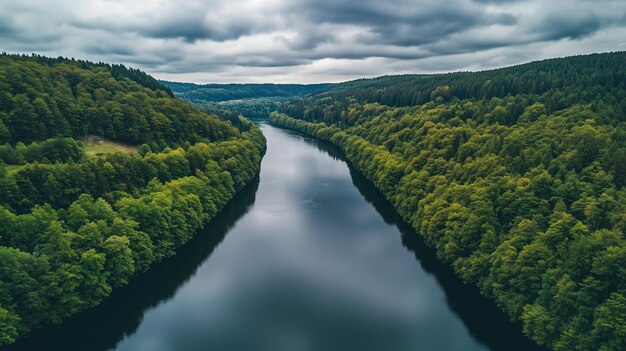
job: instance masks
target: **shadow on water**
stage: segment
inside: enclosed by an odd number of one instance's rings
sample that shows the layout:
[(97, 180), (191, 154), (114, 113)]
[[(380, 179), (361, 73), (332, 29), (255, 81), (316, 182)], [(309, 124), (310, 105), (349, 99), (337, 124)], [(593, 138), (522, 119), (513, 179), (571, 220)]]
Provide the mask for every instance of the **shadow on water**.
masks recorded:
[(70, 318), (58, 325), (53, 325), (36, 331), (14, 344), (2, 349), (3, 351), (48, 350), (78, 351), (91, 350), (99, 351), (112, 349), (126, 335), (133, 334), (140, 324), (146, 311), (170, 299), (183, 284), (193, 276), (198, 268), (220, 244), (233, 225), (253, 206), (260, 179), (257, 178), (230, 201), (213, 221), (212, 221), (189, 242), (177, 250), (176, 255), (156, 264), (147, 272), (135, 278), (130, 285), (115, 290), (113, 294), (98, 306)]
[(371, 203), (386, 223), (396, 226), (402, 234), (402, 244), (410, 251), (414, 253), (415, 257), (425, 271), (433, 275), (445, 292), (447, 305), (463, 322), (469, 333), (479, 342), (493, 350), (520, 351), (540, 351), (545, 350), (521, 333), (522, 324), (511, 322), (505, 314), (497, 307), (493, 301), (480, 294), (476, 287), (465, 285), (456, 275), (450, 266), (440, 261), (436, 256), (433, 249), (429, 247), (410, 225), (405, 222), (385, 197), (375, 186), (347, 161), (342, 151), (330, 143), (310, 138), (291, 130), (281, 129), (326, 153), (333, 158), (344, 161), (348, 165), (353, 184), (368, 203)]

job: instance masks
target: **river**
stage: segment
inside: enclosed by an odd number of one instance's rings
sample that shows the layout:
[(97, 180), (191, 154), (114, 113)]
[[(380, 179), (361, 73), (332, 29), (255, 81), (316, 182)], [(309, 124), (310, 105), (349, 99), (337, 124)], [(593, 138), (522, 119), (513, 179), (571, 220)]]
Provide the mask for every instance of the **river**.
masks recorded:
[(73, 317), (62, 324), (39, 330), (7, 349), (14, 350), (138, 350), (142, 351), (207, 350), (257, 350), (261, 351), (354, 350), (536, 350), (535, 345), (521, 334), (520, 326), (509, 322), (493, 303), (478, 294), (475, 288), (464, 286), (447, 266), (441, 264), (411, 229), (406, 226), (376, 189), (346, 164), (341, 154), (331, 146), (260, 122), (268, 144), (259, 179), (244, 190), (195, 238), (179, 250), (177, 255), (162, 262), (121, 289), (96, 308)]

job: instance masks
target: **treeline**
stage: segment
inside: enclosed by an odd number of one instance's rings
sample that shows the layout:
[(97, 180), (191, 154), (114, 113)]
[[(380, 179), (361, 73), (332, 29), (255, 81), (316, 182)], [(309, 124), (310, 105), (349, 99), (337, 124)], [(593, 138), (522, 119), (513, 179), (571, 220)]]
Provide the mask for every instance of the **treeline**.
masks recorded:
[(236, 115), (241, 115), (251, 119), (268, 119), (270, 113), (279, 109), (285, 102), (294, 97), (317, 93), (327, 90), (334, 84), (313, 84), (309, 85), (291, 84), (213, 84), (199, 85), (191, 83), (179, 83), (163, 81), (161, 83), (171, 88), (177, 97), (190, 102), (202, 110), (211, 113), (216, 113), (216, 110), (230, 111)]
[(194, 105), (205, 112), (212, 113), (216, 110), (229, 111), (236, 115), (242, 115), (251, 120), (268, 119), (271, 112), (277, 111), (290, 98), (280, 97), (270, 97), (266, 98), (252, 98), (248, 99), (224, 101), (195, 103)]
[(72, 138), (52, 138), (39, 143), (33, 142), (27, 146), (27, 145), (19, 141), (14, 147), (8, 143), (0, 146), (0, 163), (9, 164), (23, 164), (32, 162), (51, 163), (58, 163), (56, 162), (66, 163), (71, 161), (76, 162), (82, 160), (84, 153), (80, 144)]
[[(491, 297), (514, 320), (522, 322), (524, 333), (540, 344), (556, 350), (626, 350), (626, 187), (626, 123), (622, 109), (623, 95), (624, 52), (546, 61), (504, 69), (503, 72), (519, 72), (520, 79), (530, 77), (523, 69), (528, 68), (535, 77), (534, 85), (550, 84), (550, 90), (533, 92), (505, 91), (503, 97), (476, 97), (462, 99), (455, 95), (444, 96), (449, 89), (434, 85), (428, 102), (407, 107), (396, 107), (373, 103), (359, 103), (359, 98), (346, 98), (350, 105), (335, 113), (333, 98), (324, 93), (311, 97), (307, 106), (316, 111), (303, 110), (299, 120), (275, 112), (270, 120), (275, 124), (299, 130), (338, 145), (354, 165), (381, 190), (407, 222), (434, 248), (441, 259), (450, 264), (465, 282), (475, 284), (483, 294)], [(555, 66), (586, 72), (585, 84), (576, 86), (566, 73), (560, 83), (551, 73)], [(468, 74), (467, 82), (459, 80), (460, 87), (477, 79), (499, 81), (502, 70)], [(286, 111), (299, 103), (285, 105)], [(355, 87), (355, 95), (362, 91)]]
[(143, 71), (125, 66), (120, 64), (112, 64), (101, 62), (96, 63), (84, 60), (60, 57), (54, 58), (35, 54), (27, 55), (9, 54), (3, 51), (0, 56), (6, 56), (17, 60), (34, 61), (49, 66), (53, 66), (60, 63), (72, 64), (83, 69), (91, 69), (97, 67), (106, 68), (116, 80), (120, 80), (129, 79), (137, 83), (154, 91), (160, 90), (165, 92), (171, 97), (175, 97), (169, 88), (153, 77)]
[(311, 84), (307, 85), (299, 84), (209, 84), (200, 85), (191, 83), (180, 83), (176, 82), (160, 81), (160, 83), (170, 88), (177, 97), (193, 103), (217, 102), (222, 101), (257, 98), (280, 97), (291, 97), (317, 93), (325, 90), (332, 86), (332, 84)]
[[(23, 213), (31, 210), (33, 206), (48, 204), (55, 208), (67, 207), (82, 194), (86, 193), (96, 197), (102, 197), (113, 203), (123, 194), (139, 194), (153, 179), (163, 182), (194, 175), (205, 166), (206, 158), (203, 154), (209, 151), (227, 153), (226, 158), (233, 158), (230, 162), (241, 162), (246, 166), (249, 162), (245, 160), (236, 160), (236, 152), (243, 152), (241, 145), (249, 148), (253, 147), (245, 138), (208, 144), (198, 143), (186, 149), (181, 148), (173, 149), (167, 148), (160, 153), (147, 152), (143, 155), (115, 153), (107, 154), (97, 157), (86, 158), (79, 162), (60, 163), (46, 164), (36, 162), (27, 164), (9, 177), (0, 178), (0, 204), (17, 213)], [(229, 172), (238, 189), (250, 179), (249, 175), (228, 162), (223, 168)], [(249, 133), (255, 132), (256, 128), (250, 128)]]
[[(173, 254), (175, 249), (189, 240), (208, 221), (246, 184), (258, 174), (264, 139), (259, 129), (255, 128), (244, 133), (240, 139), (209, 144), (197, 144), (187, 150), (178, 150), (187, 169), (174, 173), (173, 167), (158, 171), (173, 179), (163, 182), (156, 176), (141, 188), (135, 184), (124, 184), (137, 195), (119, 191), (97, 199), (85, 190), (69, 206), (56, 208), (50, 203), (33, 207), (29, 213), (16, 215), (6, 207), (0, 206), (0, 307), (0, 343), (11, 343), (18, 336), (47, 323), (56, 323), (82, 309), (94, 306), (111, 293), (113, 288), (125, 284), (135, 275), (144, 271), (153, 263)], [(36, 184), (45, 201), (65, 203), (74, 194), (67, 195), (59, 184), (56, 199), (52, 189)], [(49, 165), (37, 175), (37, 168), (20, 170), (16, 178), (24, 174), (44, 176), (48, 187), (56, 167), (63, 170), (64, 166)], [(107, 183), (96, 182), (90, 185), (107, 188), (123, 182), (114, 176), (133, 177), (133, 173), (118, 169)], [(147, 154), (140, 162), (167, 156)], [(69, 182), (67, 178), (60, 179)]]
[[(1, 79), (0, 84), (10, 84), (10, 90), (0, 90), (4, 97), (9, 96), (10, 105), (0, 105), (0, 115), (13, 143), (0, 146), (1, 157), (14, 157), (9, 163), (31, 162), (9, 175), (0, 161), (0, 345), (9, 343), (32, 330), (48, 323), (56, 323), (79, 311), (96, 305), (111, 293), (112, 289), (125, 284), (134, 276), (148, 269), (150, 265), (174, 254), (176, 248), (185, 243), (241, 189), (258, 175), (261, 158), (265, 150), (265, 140), (260, 130), (252, 123), (238, 116), (224, 115), (224, 119), (200, 111), (159, 91), (154, 92), (127, 79), (119, 81), (100, 67), (79, 68), (72, 64), (58, 63), (48, 67), (32, 60), (1, 57), (0, 74), (17, 78), (24, 77), (21, 81), (8, 83)], [(119, 108), (149, 111), (141, 117), (151, 121), (144, 126), (129, 115), (122, 114), (120, 128), (91, 129), (92, 125), (76, 125), (63, 112), (53, 119), (37, 112), (28, 123), (42, 126), (46, 132), (36, 136), (15, 126), (28, 124), (14, 110), (23, 108), (21, 101), (44, 99), (58, 90), (67, 90), (49, 99), (64, 104), (75, 95), (88, 94), (82, 103), (69, 102), (73, 113), (86, 123), (98, 123), (97, 109), (119, 98)], [(72, 138), (46, 138), (57, 125), (58, 118), (66, 120), (68, 129), (83, 128), (99, 136), (114, 139), (134, 128), (147, 128), (139, 140), (145, 141), (136, 154), (110, 154), (94, 157), (84, 157), (79, 144)], [(66, 85), (68, 72), (75, 72), (79, 78), (75, 84)], [(13, 90), (22, 85), (29, 90), (19, 93)], [(97, 97), (103, 90), (110, 94), (105, 97)], [(62, 136), (65, 132), (51, 133)]]
[(588, 103), (600, 99), (605, 103), (615, 107), (612, 112), (622, 120), (626, 120), (626, 54), (622, 52), (605, 54), (597, 54), (545, 60), (494, 70), (478, 72), (462, 72), (443, 74), (390, 76), (352, 81), (334, 85), (327, 91), (314, 96), (294, 99), (284, 106), (280, 111), (294, 117), (307, 120), (323, 120), (332, 123), (341, 121), (341, 114), (354, 104), (375, 103), (397, 107), (418, 105), (438, 99), (445, 101), (453, 99), (489, 99), (494, 97), (503, 98), (510, 96), (525, 95), (542, 98), (543, 102), (549, 111), (556, 111), (578, 103)]
[(231, 125), (213, 116), (202, 113), (183, 101), (171, 98), (166, 90), (152, 90), (134, 81), (122, 74), (123, 79), (117, 79), (114, 74), (125, 69), (62, 59), (45, 59), (41, 57), (2, 55), (0, 59), (0, 144), (39, 141), (56, 137), (73, 137), (77, 139), (91, 134), (105, 136), (110, 139), (130, 144), (149, 144), (153, 150), (160, 150), (167, 146), (188, 146), (195, 143), (223, 140), (238, 136), (238, 130)]

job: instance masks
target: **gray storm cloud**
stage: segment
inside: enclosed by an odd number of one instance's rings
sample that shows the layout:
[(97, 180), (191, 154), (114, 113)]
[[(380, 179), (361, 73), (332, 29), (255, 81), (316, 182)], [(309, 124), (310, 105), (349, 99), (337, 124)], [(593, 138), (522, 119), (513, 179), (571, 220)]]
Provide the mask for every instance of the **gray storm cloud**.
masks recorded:
[(344, 1), (340, 0), (189, 0), (185, 1), (153, 0), (134, 2), (122, 0), (70, 0), (61, 2), (44, 0), (0, 1), (0, 51), (75, 57), (92, 60), (123, 63), (145, 70), (159, 78), (199, 82), (305, 82), (338, 81), (387, 74), (485, 69), (549, 57), (626, 49), (626, 6), (626, 2), (615, 0), (543, 0), (450, 0), (445, 2), (433, 0)]

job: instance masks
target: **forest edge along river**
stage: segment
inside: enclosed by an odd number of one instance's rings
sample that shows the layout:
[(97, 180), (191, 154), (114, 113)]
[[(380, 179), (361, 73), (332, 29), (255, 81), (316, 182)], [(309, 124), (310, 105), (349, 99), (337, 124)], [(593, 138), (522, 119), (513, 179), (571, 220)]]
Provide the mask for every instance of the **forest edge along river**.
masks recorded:
[(509, 322), (493, 303), (480, 295), (476, 288), (463, 285), (449, 267), (439, 262), (433, 253), (399, 216), (372, 184), (346, 163), (340, 151), (330, 145), (260, 122), (268, 146), (259, 178), (240, 192), (206, 228), (172, 257), (158, 264), (123, 288), (116, 291), (98, 307), (75, 316), (61, 324), (36, 331), (6, 350), (204, 350), (212, 348), (220, 350), (534, 350), (538, 347), (521, 334), (521, 326)]

